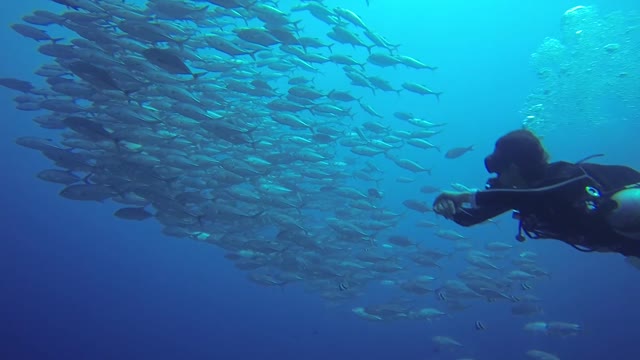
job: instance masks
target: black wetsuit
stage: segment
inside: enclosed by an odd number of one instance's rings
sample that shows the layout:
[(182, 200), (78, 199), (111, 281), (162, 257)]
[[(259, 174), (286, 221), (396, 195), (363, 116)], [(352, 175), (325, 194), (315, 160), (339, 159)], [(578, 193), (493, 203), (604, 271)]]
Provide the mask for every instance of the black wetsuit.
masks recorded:
[[(629, 167), (613, 165), (603, 165), (588, 163), (576, 164), (565, 162), (555, 162), (546, 166), (544, 176), (527, 189), (506, 189), (497, 184), (492, 185), (490, 180), (487, 190), (477, 192), (475, 198), (476, 208), (465, 208), (455, 214), (453, 220), (461, 226), (470, 226), (480, 223), (510, 210), (518, 210), (520, 222), (518, 239), (523, 241), (522, 230), (531, 238), (549, 238), (561, 240), (579, 248), (598, 251), (612, 251), (627, 255), (640, 256), (640, 241), (628, 238), (614, 231), (607, 221), (606, 216), (612, 208), (608, 196), (628, 185), (640, 182), (640, 173)], [(588, 193), (587, 189), (595, 189), (602, 195), (596, 198)]]

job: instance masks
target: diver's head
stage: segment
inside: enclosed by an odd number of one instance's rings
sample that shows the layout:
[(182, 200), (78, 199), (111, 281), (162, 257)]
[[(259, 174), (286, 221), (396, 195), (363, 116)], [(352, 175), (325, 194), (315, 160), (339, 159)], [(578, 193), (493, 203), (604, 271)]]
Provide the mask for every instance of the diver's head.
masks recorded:
[(539, 139), (531, 132), (527, 130), (517, 130), (509, 133), (498, 139), (496, 143), (494, 152), (485, 158), (485, 166), (488, 172), (497, 174), (499, 182), (504, 185), (510, 186), (525, 185), (543, 176), (549, 157)]

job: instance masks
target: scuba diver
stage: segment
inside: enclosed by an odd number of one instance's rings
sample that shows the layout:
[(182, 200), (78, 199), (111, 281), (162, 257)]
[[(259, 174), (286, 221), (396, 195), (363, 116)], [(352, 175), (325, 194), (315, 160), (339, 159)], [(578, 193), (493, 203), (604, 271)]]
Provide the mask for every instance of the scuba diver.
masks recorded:
[(443, 192), (434, 201), (433, 208), (436, 213), (463, 226), (471, 226), (488, 220), (510, 210), (514, 210), (514, 218), (519, 221), (517, 240), (524, 241), (526, 236), (533, 239), (558, 239), (583, 252), (617, 252), (636, 262), (640, 256), (640, 173), (626, 166), (593, 164), (585, 162), (598, 155), (591, 156), (576, 163), (562, 162), (548, 163), (548, 155), (538, 138), (528, 130), (515, 130), (501, 137), (496, 143), (494, 152), (485, 158), (485, 166), (488, 172), (498, 175), (488, 180), (485, 190), (465, 192)]

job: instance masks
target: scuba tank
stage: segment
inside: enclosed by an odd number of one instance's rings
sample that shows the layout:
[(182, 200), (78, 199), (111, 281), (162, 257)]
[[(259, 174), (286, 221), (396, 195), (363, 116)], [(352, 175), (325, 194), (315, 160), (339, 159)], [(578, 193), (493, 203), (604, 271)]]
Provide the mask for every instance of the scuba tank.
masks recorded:
[(614, 230), (618, 233), (626, 237), (636, 240), (640, 240), (640, 184), (634, 184), (628, 186), (621, 190), (613, 194), (610, 198), (616, 205), (607, 216), (607, 220)]
[[(606, 219), (616, 233), (635, 240), (640, 240), (640, 183), (625, 186), (619, 190), (611, 192), (609, 196), (602, 196), (598, 190), (589, 186), (584, 189), (593, 200), (586, 200), (585, 204), (588, 211), (603, 210), (607, 213)], [(605, 154), (594, 154), (578, 161), (576, 164), (581, 164), (593, 158), (602, 156)], [(597, 199), (602, 197), (605, 199)]]

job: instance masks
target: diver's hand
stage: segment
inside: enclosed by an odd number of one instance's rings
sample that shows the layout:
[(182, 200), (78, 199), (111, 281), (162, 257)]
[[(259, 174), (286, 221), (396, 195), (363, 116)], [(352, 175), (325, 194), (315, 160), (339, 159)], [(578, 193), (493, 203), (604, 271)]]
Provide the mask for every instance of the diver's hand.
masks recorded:
[(435, 200), (433, 205), (433, 209), (435, 213), (443, 216), (448, 219), (451, 219), (460, 209), (464, 203), (470, 202), (473, 195), (473, 192), (455, 192), (445, 191), (438, 196)]

